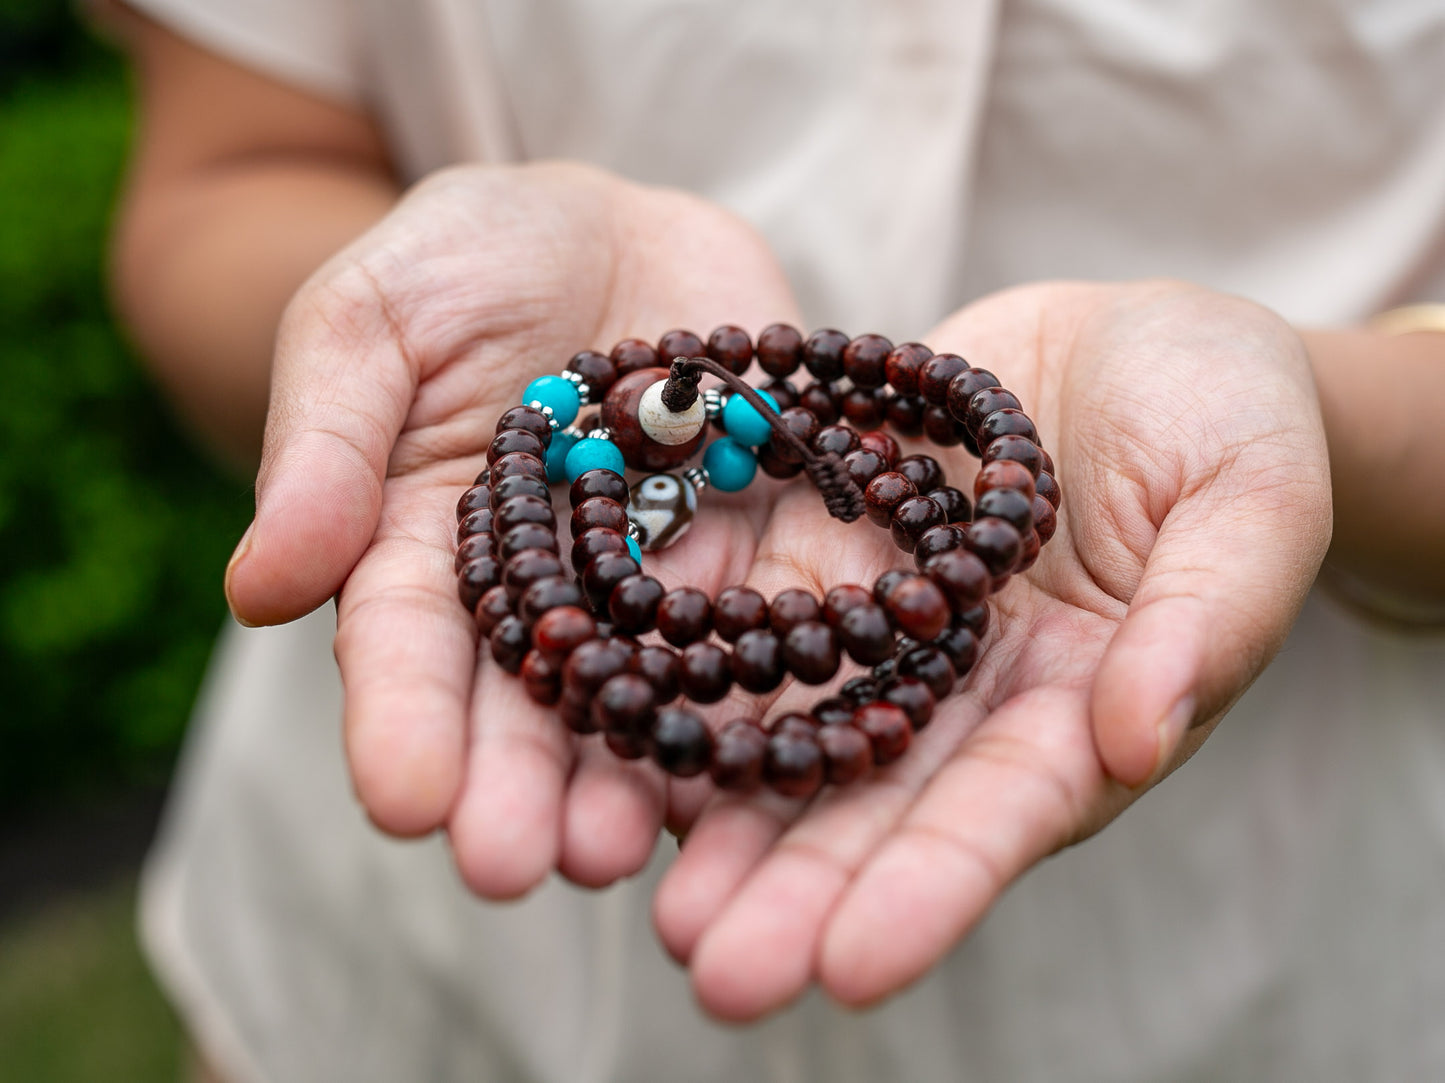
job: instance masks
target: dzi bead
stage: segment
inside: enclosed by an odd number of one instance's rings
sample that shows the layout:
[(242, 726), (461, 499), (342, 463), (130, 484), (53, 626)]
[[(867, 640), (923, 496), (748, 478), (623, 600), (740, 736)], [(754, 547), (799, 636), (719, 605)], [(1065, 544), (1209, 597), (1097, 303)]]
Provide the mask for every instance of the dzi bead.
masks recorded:
[(670, 474), (653, 474), (636, 483), (631, 489), (627, 515), (637, 529), (637, 543), (645, 552), (667, 547), (677, 541), (690, 528), (697, 511), (697, 493), (693, 485), (685, 478)]

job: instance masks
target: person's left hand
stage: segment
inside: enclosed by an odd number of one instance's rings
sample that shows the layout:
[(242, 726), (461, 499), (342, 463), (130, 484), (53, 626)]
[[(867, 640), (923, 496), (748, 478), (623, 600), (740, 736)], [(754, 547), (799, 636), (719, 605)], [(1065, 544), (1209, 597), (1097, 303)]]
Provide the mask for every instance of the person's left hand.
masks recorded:
[[(1057, 534), (1034, 567), (994, 597), (996, 625), (962, 693), (944, 702), (905, 756), (864, 783), (827, 791), (807, 806), (773, 797), (715, 797), (701, 810), (655, 899), (655, 923), (667, 948), (690, 967), (695, 992), (708, 1012), (733, 1021), (755, 1018), (782, 1007), (815, 981), (840, 1002), (861, 1006), (898, 991), (937, 963), (1019, 875), (1047, 855), (1092, 834), (1189, 756), (1282, 644), (1329, 544), (1331, 513), (1327, 455), (1307, 359), (1298, 339), (1278, 317), (1243, 301), (1172, 282), (1134, 285), (1041, 285), (994, 296), (959, 312), (924, 340), (937, 350), (956, 350), (1018, 392), (1056, 460), (1064, 495)], [(771, 564), (820, 578), (869, 570), (857, 528), (832, 524), (801, 482), (796, 500), (778, 500)], [(968, 476), (971, 460), (962, 454), (941, 457), (952, 480)]]

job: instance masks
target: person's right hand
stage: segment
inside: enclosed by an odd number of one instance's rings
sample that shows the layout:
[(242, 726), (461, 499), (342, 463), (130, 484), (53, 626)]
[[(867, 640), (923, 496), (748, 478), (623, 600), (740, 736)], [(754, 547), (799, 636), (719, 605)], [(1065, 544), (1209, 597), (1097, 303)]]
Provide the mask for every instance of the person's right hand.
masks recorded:
[[(533, 705), (517, 680), (501, 679), (457, 595), (453, 564), (456, 499), (480, 471), (496, 419), (537, 375), (559, 372), (573, 353), (637, 334), (653, 341), (672, 326), (706, 332), (724, 321), (755, 330), (775, 320), (797, 321), (789, 287), (765, 245), (746, 225), (710, 204), (676, 192), (639, 187), (583, 166), (463, 167), (437, 174), (413, 190), (384, 221), (318, 271), (294, 298), (279, 333), (255, 518), (227, 571), (227, 594), (237, 618), (255, 625), (296, 619), (338, 594), (336, 652), (345, 690), (345, 741), (356, 793), (377, 826), (401, 836), (448, 828), (460, 872), (470, 888), (491, 898), (520, 895), (556, 868), (580, 883), (601, 884), (638, 870), (652, 852), (666, 803), (666, 782), (651, 764), (621, 762), (596, 743), (577, 743), (551, 712)], [(712, 493), (695, 530), (713, 536), (694, 554), (728, 552), (731, 531), (755, 534), (748, 515), (722, 509)], [(688, 568), (673, 560), (664, 577), (729, 581), (727, 567)]]

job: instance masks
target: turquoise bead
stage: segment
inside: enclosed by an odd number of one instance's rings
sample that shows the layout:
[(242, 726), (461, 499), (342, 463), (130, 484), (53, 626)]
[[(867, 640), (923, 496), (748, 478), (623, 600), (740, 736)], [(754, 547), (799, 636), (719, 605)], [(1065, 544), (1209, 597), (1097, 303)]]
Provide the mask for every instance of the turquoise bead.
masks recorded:
[(629, 536), (625, 540), (630, 554), (640, 565), (642, 560), (642, 551), (637, 541), (633, 538)]
[(580, 393), (572, 383), (560, 376), (548, 375), (537, 378), (528, 384), (522, 395), (522, 402), (529, 405), (535, 403), (551, 408), (556, 425), (564, 428), (572, 424), (579, 412), (581, 404)]
[(568, 453), (580, 439), (575, 435), (559, 431), (554, 431), (550, 442), (545, 452), (545, 463), (548, 482), (554, 484), (567, 479), (565, 461)]
[(612, 441), (596, 438), (582, 438), (565, 454), (565, 469), (567, 482), (573, 482), (583, 473), (589, 470), (599, 468), (608, 469), (619, 475), (624, 475), (625, 463), (621, 450)]
[[(722, 412), (723, 425), (729, 435), (741, 444), (755, 447), (767, 442), (772, 432), (771, 427), (759, 412), (740, 395), (734, 393), (728, 400)], [(778, 412), (777, 402), (767, 391), (758, 391), (759, 395), (771, 406), (774, 412)]]
[(722, 492), (737, 492), (747, 487), (754, 479), (757, 468), (757, 459), (752, 450), (730, 437), (722, 437), (712, 442), (704, 452), (703, 463), (710, 485)]

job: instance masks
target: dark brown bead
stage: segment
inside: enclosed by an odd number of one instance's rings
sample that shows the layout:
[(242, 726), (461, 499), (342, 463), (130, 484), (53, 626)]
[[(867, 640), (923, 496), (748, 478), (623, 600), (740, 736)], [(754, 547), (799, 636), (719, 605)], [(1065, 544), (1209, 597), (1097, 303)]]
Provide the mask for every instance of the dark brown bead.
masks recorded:
[(624, 671), (628, 666), (633, 652), (621, 641), (615, 638), (594, 638), (581, 643), (568, 654), (562, 668), (564, 694), (589, 701), (608, 679)]
[(659, 580), (647, 575), (639, 574), (622, 579), (613, 588), (609, 596), (607, 610), (617, 631), (632, 635), (641, 635), (653, 629), (657, 623), (658, 608), (665, 594), (665, 589)]
[(659, 366), (659, 359), (656, 351), (651, 344), (636, 338), (628, 338), (618, 342), (611, 350), (610, 357), (616, 367), (618, 381), (643, 369), (652, 369)]
[(538, 620), (550, 610), (561, 607), (579, 607), (585, 605), (585, 598), (580, 588), (572, 578), (559, 574), (534, 581), (524, 590), (517, 603), (517, 614), (529, 628), (533, 628)]
[(759, 389), (771, 395), (778, 406), (779, 412), (799, 406), (799, 391), (793, 383), (782, 379), (773, 379), (762, 385)]
[(1010, 460), (1020, 462), (1035, 478), (1039, 475), (1042, 465), (1042, 451), (1035, 442), (1022, 436), (1014, 435), (1005, 435), (997, 438), (983, 448), (981, 458), (985, 464), (1000, 460)]
[(889, 434), (882, 432), (875, 431), (860, 434), (859, 440), (861, 448), (872, 451), (879, 455), (886, 464), (886, 469), (895, 470), (901, 454), (901, 450), (897, 441)]
[(651, 737), (649, 732), (644, 734), (608, 733), (603, 734), (604, 744), (613, 754), (624, 760), (639, 760), (647, 757), (651, 751)]
[(883, 766), (895, 761), (904, 754), (911, 740), (912, 731), (908, 716), (903, 709), (893, 704), (879, 701), (858, 708), (854, 717), (854, 726), (868, 739), (872, 749), (873, 761), (877, 766)]
[(509, 561), (517, 554), (529, 549), (539, 549), (555, 553), (560, 549), (554, 528), (550, 528), (538, 523), (522, 523), (497, 536), (497, 553), (502, 560)]
[(523, 658), (531, 646), (530, 636), (525, 626), (519, 618), (509, 614), (498, 621), (490, 633), (489, 642), (492, 657), (503, 670), (514, 675), (520, 671)]
[(599, 403), (615, 381), (618, 374), (615, 362), (609, 356), (590, 350), (584, 350), (573, 356), (566, 367), (567, 371), (576, 372), (582, 379), (588, 389), (590, 402)]
[(498, 585), (490, 588), (483, 593), (473, 610), (479, 632), (484, 637), (488, 637), (497, 623), (504, 617), (512, 614), (512, 604), (504, 587)]
[(677, 707), (668, 707), (657, 712), (651, 731), (652, 758), (663, 770), (674, 777), (693, 777), (707, 770), (713, 747), (712, 735), (703, 719), (692, 711)]
[(819, 729), (820, 724), (812, 715), (797, 711), (791, 711), (779, 715), (770, 720), (764, 727), (769, 734), (798, 734), (811, 735)]
[(898, 471), (885, 471), (875, 476), (864, 488), (865, 514), (870, 521), (881, 527), (887, 527), (891, 524), (894, 508), (905, 499), (919, 494), (914, 483)]
[(969, 629), (981, 641), (986, 634), (990, 623), (990, 610), (986, 602), (959, 613), (955, 617), (955, 624)]
[(592, 616), (577, 605), (554, 607), (538, 618), (532, 630), (532, 638), (536, 649), (546, 656), (560, 662), (582, 644), (591, 640), (596, 636), (596, 624)]
[(602, 684), (592, 702), (592, 721), (595, 728), (604, 732), (625, 734), (635, 736), (646, 734), (651, 727), (657, 706), (652, 686), (643, 676), (628, 672), (622, 672), (609, 678)]
[(550, 491), (544, 478), (527, 475), (514, 475), (498, 479), (491, 487), (489, 506), (495, 512), (508, 502), (521, 496), (530, 496), (550, 502)]
[(1052, 458), (1048, 451), (1040, 445), (1040, 449), (1042, 460), (1042, 471), (1046, 472), (1056, 477), (1057, 475)]
[(836, 629), (846, 613), (861, 606), (871, 604), (873, 600), (871, 592), (864, 587), (854, 584), (844, 584), (831, 588), (824, 597), (822, 608), (822, 618)]
[(494, 464), (497, 459), (509, 453), (525, 453), (540, 458), (544, 456), (546, 447), (541, 438), (528, 430), (514, 428), (504, 430), (494, 435), (488, 447), (487, 458), (489, 464)]
[(503, 565), (497, 558), (489, 554), (482, 554), (464, 565), (459, 575), (458, 583), (459, 595), (462, 605), (470, 611), (474, 609), (484, 592), (500, 583)]
[(943, 592), (952, 608), (957, 611), (971, 608), (981, 603), (987, 596), (991, 576), (986, 565), (977, 555), (965, 549), (956, 549), (934, 556), (925, 564), (923, 571)]
[(604, 497), (592, 497), (585, 500), (574, 508), (570, 521), (570, 533), (574, 539), (587, 530), (599, 527), (612, 530), (625, 535), (628, 528), (628, 518), (625, 508), (614, 500)]
[(949, 447), (968, 442), (964, 435), (965, 431), (960, 423), (955, 421), (944, 406), (929, 405), (923, 412), (922, 422), (923, 434), (932, 443), (941, 447)]
[(984, 386), (978, 390), (968, 399), (964, 415), (957, 419), (962, 421), (972, 430), (977, 432), (984, 419), (995, 411), (1006, 408), (1021, 410), (1022, 405), (1019, 399), (1010, 391), (1000, 386)]
[(873, 747), (869, 737), (852, 725), (831, 725), (819, 730), (815, 737), (824, 759), (824, 778), (827, 783), (835, 785), (846, 785), (867, 774), (874, 762)]
[(1022, 535), (1022, 549), (1019, 562), (1015, 570), (1021, 572), (1028, 570), (1037, 559), (1041, 551), (1042, 544), (1037, 532), (1031, 529)]
[(769, 476), (781, 480), (786, 480), (802, 473), (803, 467), (800, 461), (781, 452), (771, 441), (756, 450), (757, 463), (760, 469)]
[(657, 354), (660, 362), (665, 366), (677, 357), (694, 358), (705, 356), (705, 348), (702, 338), (690, 331), (677, 329), (665, 333), (660, 339), (657, 346)]
[(783, 640), (783, 655), (786, 666), (798, 680), (805, 684), (816, 685), (825, 683), (836, 674), (841, 660), (837, 634), (830, 626), (819, 620), (801, 622), (786, 633)]
[(783, 796), (805, 798), (812, 796), (822, 785), (824, 778), (823, 756), (814, 732), (795, 731), (770, 733), (765, 749), (763, 776), (769, 787)]
[(829, 426), (836, 422), (839, 416), (839, 403), (830, 389), (824, 384), (816, 381), (805, 386), (799, 393), (797, 405), (812, 412), (822, 426)]
[(792, 628), (801, 623), (820, 619), (822, 609), (817, 599), (806, 590), (791, 588), (780, 592), (769, 605), (769, 622), (771, 627), (777, 634), (785, 636)]
[(457, 519), (459, 523), (465, 519), (468, 514), (476, 510), (490, 508), (490, 485), (480, 484), (468, 488), (459, 499), (456, 508)]
[(946, 522), (944, 513), (937, 503), (924, 496), (914, 496), (901, 501), (895, 508), (890, 527), (891, 534), (896, 545), (905, 552), (913, 552), (920, 537), (929, 530)]
[(612, 591), (622, 580), (640, 573), (638, 562), (627, 552), (605, 552), (595, 557), (587, 564), (582, 573), (582, 585), (595, 612), (605, 614)]
[(878, 474), (886, 470), (888, 465), (885, 459), (876, 452), (860, 448), (843, 455), (843, 462), (852, 480), (860, 490), (866, 489), (867, 484)]
[(914, 553), (915, 564), (921, 569), (936, 555), (959, 548), (963, 545), (963, 529), (956, 524), (948, 523), (930, 529), (921, 536), (915, 546)]
[(1054, 535), (1057, 525), (1057, 516), (1053, 505), (1042, 495), (1036, 495), (1031, 504), (1034, 521), (1034, 529), (1038, 536), (1041, 544), (1046, 544)]
[(874, 430), (881, 426), (885, 420), (889, 394), (884, 388), (863, 389), (854, 387), (843, 395), (841, 407), (842, 412), (849, 422), (861, 430)]
[(892, 628), (885, 610), (874, 602), (849, 610), (838, 624), (839, 639), (850, 656), (861, 665), (870, 666), (879, 664), (892, 656), (894, 649), (894, 637)]
[(975, 500), (989, 490), (1004, 488), (1018, 490), (1028, 497), (1033, 498), (1036, 484), (1034, 477), (1023, 464), (1012, 460), (1000, 459), (986, 464), (981, 468), (975, 478), (974, 487)]
[(531, 476), (546, 482), (546, 470), (545, 465), (540, 457), (524, 452), (513, 452), (502, 456), (492, 463), (490, 467), (493, 485), (502, 479), (514, 476)]
[(568, 688), (564, 678), (563, 690), (557, 704), (557, 712), (560, 719), (573, 731), (579, 734), (588, 734), (596, 732), (591, 718), (591, 695), (582, 695)]
[(843, 684), (839, 691), (839, 695), (856, 706), (871, 702), (877, 698), (877, 682), (871, 678), (860, 676), (851, 679)]
[(885, 362), (885, 373), (888, 384), (900, 395), (918, 395), (919, 376), (923, 365), (933, 355), (931, 349), (919, 343), (906, 343), (893, 348)]
[(885, 408), (885, 422), (901, 436), (915, 437), (923, 433), (923, 413), (927, 403), (919, 395), (893, 395), (887, 401)]
[(578, 536), (574, 541), (570, 556), (570, 560), (574, 571), (580, 574), (592, 560), (604, 553), (611, 552), (629, 553), (625, 537), (619, 532), (604, 528), (593, 528)]
[(529, 523), (541, 525), (551, 533), (555, 533), (556, 524), (555, 515), (550, 503), (535, 496), (516, 496), (502, 503), (494, 512), (495, 531), (500, 536), (518, 526)]
[(972, 508), (968, 497), (960, 490), (952, 486), (940, 485), (927, 494), (942, 508), (949, 523), (965, 523), (972, 518)]
[(812, 707), (810, 714), (820, 726), (844, 724), (851, 722), (855, 704), (841, 696), (832, 696), (821, 700)]
[[(490, 507), (477, 509), (468, 513), (458, 524), (457, 541), (459, 545), (471, 537), (479, 535), (491, 535), (494, 528), (494, 516)], [(492, 543), (489, 539), (487, 543), (489, 549)]]
[[(779, 417), (785, 428), (807, 449), (820, 427), (815, 416), (801, 407), (794, 406), (781, 410)], [(778, 458), (787, 462), (801, 462), (800, 458), (789, 444), (774, 437), (769, 443)]]
[(656, 623), (661, 636), (675, 647), (683, 647), (706, 638), (711, 629), (712, 603), (706, 594), (697, 588), (684, 586), (669, 591), (661, 600), (656, 611)]
[(942, 467), (932, 456), (917, 454), (899, 459), (895, 467), (897, 471), (912, 481), (919, 493), (928, 494), (942, 485), (945, 479)]
[(515, 605), (527, 589), (539, 580), (562, 575), (564, 569), (560, 560), (555, 554), (543, 549), (530, 548), (520, 550), (507, 559), (501, 574), (501, 582)]
[(969, 672), (977, 659), (979, 651), (978, 639), (968, 627), (954, 623), (944, 633), (933, 641), (931, 645), (942, 651), (948, 657), (956, 675), (960, 678)]
[(907, 653), (898, 660), (898, 675), (916, 678), (926, 684), (937, 700), (942, 700), (950, 694), (956, 679), (956, 674), (946, 654), (933, 646), (923, 646)]
[(910, 724), (915, 731), (923, 729), (931, 720), (937, 700), (926, 684), (914, 677), (899, 676), (881, 684), (878, 689), (878, 700), (901, 708), (908, 717)]
[(829, 384), (838, 380), (843, 376), (843, 353), (850, 341), (848, 336), (834, 329), (823, 329), (813, 333), (806, 341), (803, 348), (803, 363), (811, 374), (819, 381)]
[(681, 664), (677, 653), (663, 646), (651, 645), (641, 648), (633, 654), (628, 664), (628, 670), (645, 678), (652, 687), (655, 701), (660, 706), (676, 698), (681, 689), (680, 680)]
[(520, 669), (520, 675), (528, 695), (536, 703), (546, 706), (555, 705), (561, 697), (561, 684), (560, 667), (558, 663), (544, 656), (538, 650), (534, 649), (527, 652), (523, 657)]
[(949, 353), (937, 354), (923, 362), (919, 370), (918, 383), (918, 392), (930, 405), (946, 407), (949, 384), (956, 375), (968, 368), (967, 362), (957, 355)]
[(902, 569), (891, 569), (881, 574), (875, 582), (873, 590), (873, 597), (875, 602), (880, 605), (885, 605), (890, 594), (897, 586), (909, 579), (912, 574)]
[(693, 437), (679, 444), (665, 444), (647, 435), (642, 426), (639, 410), (642, 396), (652, 385), (668, 378), (668, 369), (647, 367), (621, 375), (603, 401), (601, 407), (601, 422), (611, 433), (611, 439), (623, 455), (628, 466), (636, 469), (656, 472), (669, 470), (680, 465), (693, 456), (706, 438), (706, 426), (701, 426)]
[(886, 363), (894, 346), (889, 340), (878, 334), (864, 334), (853, 339), (844, 349), (842, 359), (844, 374), (859, 388), (881, 388), (887, 381)]
[(751, 588), (736, 586), (723, 589), (713, 604), (713, 626), (719, 637), (731, 644), (747, 631), (766, 627), (768, 622), (768, 604), (761, 594)]
[(751, 364), (753, 356), (753, 348), (751, 340), (746, 331), (734, 325), (722, 325), (712, 331), (706, 344), (707, 356), (715, 362), (725, 367), (735, 375), (742, 376)]
[(708, 772), (717, 788), (733, 792), (747, 792), (757, 788), (762, 781), (763, 763), (768, 737), (756, 723), (747, 719), (736, 719), (724, 725), (716, 735)]
[[(1060, 506), (1062, 494), (1053, 474), (1045, 468), (1038, 475), (1036, 486), (1036, 492), (1047, 500), (1056, 511)], [(1044, 454), (1041, 448), (1041, 454)]]
[(490, 485), (492, 478), (492, 473), (490, 467), (485, 468), (477, 475), (472, 484), (475, 485)]
[(982, 560), (992, 576), (997, 577), (1009, 574), (1015, 567), (1021, 554), (1022, 540), (1020, 533), (1015, 527), (1001, 519), (989, 517), (976, 519), (965, 528), (965, 546)]
[(785, 378), (791, 376), (798, 368), (802, 361), (803, 337), (797, 329), (788, 324), (771, 324), (759, 334), (756, 349), (757, 359), (763, 370), (774, 378)]
[(1002, 436), (1008, 435), (1022, 437), (1038, 443), (1037, 429), (1031, 419), (1019, 409), (1000, 409), (986, 416), (978, 427), (977, 440), (981, 445), (985, 445)]
[(516, 405), (505, 411), (499, 418), (494, 431), (499, 434), (510, 429), (520, 429), (531, 433), (538, 438), (544, 449), (550, 445), (553, 430), (549, 421), (538, 409), (527, 405)]
[(938, 586), (929, 578), (919, 575), (910, 577), (891, 592), (885, 607), (891, 622), (904, 634), (920, 641), (930, 641), (947, 627), (951, 614), (946, 598)]
[(771, 692), (780, 685), (787, 672), (783, 659), (781, 642), (773, 632), (763, 629), (756, 629), (742, 633), (734, 645), (731, 663), (733, 676), (737, 684), (745, 690), (755, 694)]
[(493, 537), (488, 533), (475, 533), (460, 541), (454, 561), (454, 571), (460, 573), (462, 567), (470, 561), (484, 555), (493, 555)]
[(630, 489), (623, 477), (608, 469), (596, 468), (582, 473), (572, 484), (569, 491), (569, 503), (574, 509), (591, 498), (604, 498), (610, 500), (626, 508), (630, 500)]
[(827, 425), (819, 429), (811, 441), (811, 448), (818, 455), (835, 454), (841, 457), (861, 447), (860, 436), (853, 430), (843, 425)]
[(1018, 490), (1009, 488), (995, 488), (985, 492), (977, 501), (975, 511), (978, 518), (994, 517), (1002, 519), (1014, 526), (1022, 535), (1031, 531), (1033, 527), (1032, 497), (1026, 495)]
[(969, 411), (969, 404), (975, 394), (986, 388), (1000, 388), (1000, 382), (989, 370), (969, 368), (960, 372), (949, 381), (944, 404), (955, 419), (966, 425), (975, 425)]
[(728, 652), (715, 644), (704, 642), (693, 642), (681, 652), (679, 678), (682, 694), (694, 702), (706, 704), (717, 702), (727, 694), (733, 681), (731, 662)]

